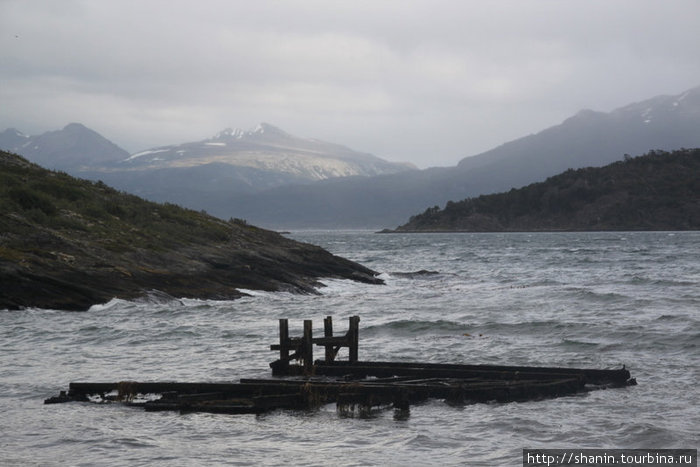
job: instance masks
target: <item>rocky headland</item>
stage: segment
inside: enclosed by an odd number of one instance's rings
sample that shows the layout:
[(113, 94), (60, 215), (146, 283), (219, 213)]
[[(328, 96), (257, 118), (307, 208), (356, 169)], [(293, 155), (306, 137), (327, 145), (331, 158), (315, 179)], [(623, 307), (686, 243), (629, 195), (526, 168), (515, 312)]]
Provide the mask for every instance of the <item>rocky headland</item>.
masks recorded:
[(34, 307), (64, 310), (85, 310), (95, 304), (104, 303), (114, 298), (135, 299), (155, 291), (182, 298), (217, 299), (235, 299), (245, 294), (240, 289), (317, 293), (321, 278), (341, 278), (376, 284), (382, 283), (375, 272), (355, 262), (333, 255), (320, 247), (291, 240), (275, 232), (259, 228), (239, 219), (223, 220), (171, 204), (157, 204), (116, 190), (100, 182), (92, 182), (74, 178), (64, 173), (46, 170), (17, 155), (0, 151), (0, 309), (20, 309)]

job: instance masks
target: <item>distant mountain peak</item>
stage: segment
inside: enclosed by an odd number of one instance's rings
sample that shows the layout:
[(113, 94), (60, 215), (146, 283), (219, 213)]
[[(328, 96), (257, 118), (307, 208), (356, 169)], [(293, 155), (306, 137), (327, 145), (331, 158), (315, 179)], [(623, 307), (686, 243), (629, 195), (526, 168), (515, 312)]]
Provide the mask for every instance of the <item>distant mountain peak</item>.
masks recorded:
[(289, 136), (289, 134), (277, 127), (268, 123), (263, 122), (258, 124), (254, 130), (255, 133), (261, 134), (268, 133), (272, 133), (282, 135)]
[(234, 129), (228, 127), (215, 135), (210, 139), (219, 140), (217, 139), (233, 138), (240, 139), (246, 132), (238, 128)]
[(48, 168), (65, 170), (80, 167), (100, 166), (122, 160), (128, 153), (98, 133), (79, 123), (74, 122), (68, 124), (62, 130), (49, 131), (39, 135), (32, 136), (26, 135), (13, 128), (8, 129), (0, 134), (0, 148), (21, 154), (31, 161)]
[(605, 113), (597, 111), (590, 109), (582, 109), (572, 116), (566, 119), (562, 124), (568, 124), (576, 122), (585, 122), (594, 121), (603, 117)]
[(87, 130), (90, 131), (87, 127), (80, 123), (76, 122), (72, 122), (67, 125), (63, 128), (63, 131)]
[(214, 136), (211, 140), (232, 140), (230, 139), (240, 140), (252, 137), (269, 136), (275, 136), (290, 137), (290, 135), (279, 128), (271, 124), (262, 122), (257, 125), (252, 129), (248, 130), (244, 130), (239, 128), (233, 128), (229, 127), (221, 131)]
[(14, 128), (8, 128), (2, 133), (5, 134), (12, 135), (16, 136), (29, 137), (29, 136), (18, 130)]
[(576, 113), (574, 117), (583, 118), (595, 117), (603, 114), (600, 112), (595, 111), (591, 109), (582, 109)]
[[(10, 140), (14, 141), (27, 139), (29, 136), (18, 130), (14, 128), (8, 128), (0, 133), (0, 140)], [(6, 141), (4, 145), (9, 145)]]

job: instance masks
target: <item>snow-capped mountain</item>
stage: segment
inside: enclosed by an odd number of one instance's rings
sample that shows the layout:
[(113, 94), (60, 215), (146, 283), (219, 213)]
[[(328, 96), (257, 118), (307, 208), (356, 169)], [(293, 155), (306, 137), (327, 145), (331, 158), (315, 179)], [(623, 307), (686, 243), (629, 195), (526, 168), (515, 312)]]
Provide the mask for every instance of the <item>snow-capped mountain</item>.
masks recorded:
[(31, 161), (48, 168), (62, 170), (78, 177), (102, 181), (116, 188), (156, 201), (177, 203), (195, 209), (205, 209), (222, 204), (236, 203), (235, 199), (242, 194), (252, 194), (272, 188), (352, 176), (364, 178), (375, 175), (398, 173), (402, 171), (418, 171), (410, 164), (389, 162), (372, 155), (354, 151), (346, 147), (318, 140), (295, 137), (271, 125), (263, 123), (251, 130), (227, 129), (206, 140), (154, 148), (130, 154), (81, 124), (72, 123), (61, 130), (48, 132), (37, 136), (28, 136), (15, 129), (8, 129), (0, 134), (0, 148), (22, 155)]
[[(542, 180), (571, 168), (603, 166), (629, 155), (636, 156), (658, 149), (669, 150), (700, 147), (700, 86), (674, 96), (661, 96), (625, 106), (608, 113), (584, 110), (556, 125), (463, 160), (456, 167), (409, 170), (410, 165), (390, 163), (371, 155), (353, 151), (345, 147), (311, 139), (298, 138), (270, 125), (262, 124), (251, 130), (227, 129), (203, 141), (154, 148), (136, 153), (96, 151), (95, 162), (85, 163), (88, 149), (71, 151), (79, 163), (66, 171), (75, 175), (96, 180), (156, 201), (166, 201), (197, 209), (203, 209), (222, 218), (239, 217), (259, 225), (278, 228), (375, 228), (396, 226), (429, 207), (480, 195), (509, 190)], [(27, 152), (35, 146), (48, 150), (43, 137), (29, 137), (11, 128), (0, 134), (0, 148), (14, 151), (35, 162), (42, 152)], [(70, 125), (59, 132), (78, 149), (89, 133), (77, 131), (83, 126)], [(375, 175), (379, 176), (345, 177), (341, 175)], [(71, 161), (66, 155), (53, 160)], [(85, 138), (75, 138), (75, 132)]]
[(207, 207), (219, 215), (245, 218), (256, 224), (287, 229), (304, 227), (329, 228), (371, 228), (392, 227), (406, 222), (410, 216), (417, 214), (432, 206), (442, 206), (448, 201), (459, 201), (466, 198), (518, 188), (571, 169), (603, 166), (623, 159), (625, 155), (638, 156), (653, 150), (671, 150), (700, 147), (700, 86), (677, 95), (661, 96), (624, 106), (611, 112), (582, 110), (559, 124), (502, 145), (481, 154), (465, 158), (455, 167), (429, 169), (362, 179), (334, 179), (302, 187), (281, 187), (239, 198), (237, 202)]
[(346, 147), (313, 139), (306, 139), (295, 137), (272, 125), (261, 122), (254, 130), (245, 130), (228, 128), (220, 132), (213, 137), (202, 141), (153, 148), (135, 153), (122, 161), (122, 166), (131, 168), (152, 169), (198, 167), (210, 164), (225, 164), (233, 166), (281, 173), (311, 181), (337, 177), (354, 176), (370, 176), (404, 171), (413, 168), (410, 164), (388, 162), (370, 154), (356, 152)]

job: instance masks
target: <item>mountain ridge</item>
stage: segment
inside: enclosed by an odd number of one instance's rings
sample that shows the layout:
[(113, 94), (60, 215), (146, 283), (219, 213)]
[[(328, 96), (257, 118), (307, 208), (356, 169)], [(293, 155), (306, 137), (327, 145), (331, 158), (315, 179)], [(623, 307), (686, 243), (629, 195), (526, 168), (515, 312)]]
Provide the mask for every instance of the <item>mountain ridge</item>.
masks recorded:
[[(669, 151), (686, 147), (700, 147), (700, 86), (676, 95), (656, 97), (624, 106), (607, 113), (584, 110), (566, 119), (560, 124), (506, 143), (484, 153), (464, 158), (454, 167), (428, 169), (416, 172), (385, 175), (365, 180), (331, 180), (302, 187), (279, 187), (239, 198), (240, 203), (212, 206), (211, 211), (223, 216), (229, 213), (273, 228), (382, 228), (403, 223), (412, 215), (436, 205), (444, 205), (447, 201), (503, 191), (540, 181), (570, 168), (597, 167), (622, 159), (627, 154), (635, 156), (656, 149)], [(337, 216), (329, 221), (327, 213), (345, 213), (346, 221)], [(367, 193), (374, 193), (371, 202), (367, 202)], [(343, 192), (343, 200), (336, 196), (336, 192)]]
[[(625, 154), (641, 154), (654, 149), (667, 150), (698, 146), (697, 131), (700, 127), (700, 87), (696, 87), (677, 95), (661, 95), (642, 101), (625, 105), (607, 113), (586, 109), (581, 110), (561, 123), (547, 128), (537, 133), (511, 141), (485, 152), (459, 160), (458, 167), (464, 169), (472, 168), (485, 160), (491, 163), (505, 159), (512, 159), (516, 157), (513, 153), (518, 151), (520, 157), (526, 157), (533, 152), (542, 149), (539, 142), (546, 137), (550, 145), (557, 145), (547, 151), (557, 150), (562, 157), (552, 159), (556, 162), (573, 160), (572, 144), (587, 145), (584, 149), (588, 154), (586, 166), (593, 166), (611, 162)], [(606, 146), (606, 151), (598, 156), (590, 149), (596, 146), (595, 139), (602, 139)], [(676, 125), (685, 121), (689, 123), (681, 129), (688, 134), (684, 134), (678, 129), (668, 129), (667, 126)], [(573, 132), (580, 134), (584, 130), (589, 133), (583, 137), (572, 137)], [(678, 113), (691, 118), (683, 120), (677, 119)], [(556, 168), (560, 171), (568, 168), (559, 164)], [(616, 132), (620, 133), (617, 138), (612, 137)], [(652, 118), (653, 113), (657, 114), (657, 119)]]
[[(625, 154), (640, 155), (654, 149), (673, 150), (685, 147), (700, 147), (700, 86), (676, 95), (665, 95), (626, 105), (609, 112), (582, 110), (556, 125), (503, 144), (486, 152), (463, 158), (455, 167), (437, 167), (421, 170), (401, 170), (391, 173), (357, 176), (344, 171), (343, 151), (338, 149), (334, 167), (298, 163), (292, 159), (279, 158), (290, 138), (298, 142), (300, 152), (312, 161), (315, 147), (349, 148), (311, 139), (296, 138), (269, 124), (261, 124), (253, 130), (226, 129), (203, 141), (152, 149), (127, 163), (95, 168), (85, 167), (69, 173), (94, 180), (102, 180), (111, 185), (153, 200), (174, 202), (193, 209), (203, 209), (222, 218), (242, 218), (258, 225), (279, 229), (312, 228), (360, 228), (375, 229), (400, 224), (417, 212), (449, 201), (521, 187), (572, 168), (601, 166), (622, 159)], [(228, 145), (241, 145), (254, 162), (234, 166), (226, 163)], [(194, 165), (176, 154), (191, 148), (207, 148), (206, 156)], [(254, 149), (266, 133), (269, 157), (278, 157), (273, 163), (258, 157)], [(167, 152), (172, 157), (171, 163), (155, 160), (164, 158)], [(358, 159), (366, 155), (349, 150)], [(15, 141), (22, 136), (9, 134)]]
[(209, 138), (200, 141), (156, 147), (130, 154), (83, 125), (72, 123), (60, 130), (52, 131), (35, 136), (27, 136), (15, 129), (8, 129), (0, 134), (0, 148), (23, 154), (30, 160), (48, 168), (62, 170), (78, 177), (103, 181), (117, 188), (160, 202), (175, 202), (194, 209), (207, 209), (206, 201), (218, 190), (223, 198), (291, 184), (304, 184), (335, 177), (361, 176), (367, 177), (379, 174), (418, 170), (412, 164), (389, 162), (371, 154), (358, 152), (344, 146), (315, 139), (298, 138), (268, 123), (261, 123), (253, 130), (226, 129)]

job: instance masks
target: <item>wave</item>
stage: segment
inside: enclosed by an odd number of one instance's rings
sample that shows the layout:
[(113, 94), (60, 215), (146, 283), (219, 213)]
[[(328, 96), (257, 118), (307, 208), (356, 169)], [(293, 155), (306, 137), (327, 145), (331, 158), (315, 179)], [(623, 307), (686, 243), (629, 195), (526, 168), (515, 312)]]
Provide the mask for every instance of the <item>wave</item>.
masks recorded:
[(101, 304), (96, 304), (91, 306), (88, 310), (88, 312), (95, 312), (97, 313), (111, 310), (117, 308), (122, 308), (129, 305), (134, 302), (126, 300), (114, 298), (108, 302)]
[(172, 304), (173, 302), (178, 304), (182, 304), (182, 301), (164, 292), (154, 289), (147, 291), (145, 295), (141, 297), (134, 300), (135, 303), (142, 304), (152, 305), (165, 304)]
[(567, 348), (571, 348), (572, 347), (576, 349), (588, 349), (598, 347), (600, 346), (600, 343), (580, 340), (574, 339), (565, 338), (561, 341), (561, 345)]
[(603, 292), (581, 287), (567, 287), (565, 290), (572, 293), (574, 297), (595, 302), (599, 302), (608, 303), (618, 301), (625, 301), (631, 298), (627, 295), (622, 293), (603, 291)]
[(634, 285), (647, 285), (663, 287), (677, 287), (698, 286), (698, 282), (686, 280), (686, 278), (672, 279), (665, 278), (663, 279), (658, 279), (636, 275), (634, 275), (621, 282), (624, 283), (628, 283)]
[(490, 321), (480, 325), (479, 328), (493, 330), (511, 330), (519, 333), (529, 329), (537, 330), (544, 329), (551, 331), (558, 330), (562, 330), (568, 328), (581, 326), (581, 323), (569, 322), (565, 322), (557, 320), (542, 320), (540, 321), (526, 321), (511, 323)]
[(537, 287), (547, 287), (560, 286), (564, 284), (564, 283), (557, 280), (552, 279), (548, 278), (544, 278), (533, 281), (535, 282), (515, 285), (503, 285), (510, 289), (523, 289)]
[(92, 305), (87, 311), (96, 313), (115, 310), (116, 309), (133, 308), (137, 307), (144, 308), (149, 308), (155, 305), (183, 305), (183, 301), (161, 291), (154, 289), (146, 292), (142, 297), (129, 300), (114, 298), (105, 303)]
[(370, 333), (389, 333), (408, 334), (439, 331), (444, 332), (464, 333), (469, 326), (459, 322), (444, 320), (438, 320), (434, 321), (428, 320), (397, 320), (378, 325), (369, 326), (363, 329), (363, 332)]
[(413, 279), (432, 278), (441, 274), (439, 271), (426, 270), (422, 269), (417, 271), (409, 272), (391, 272), (388, 274), (392, 277)]

